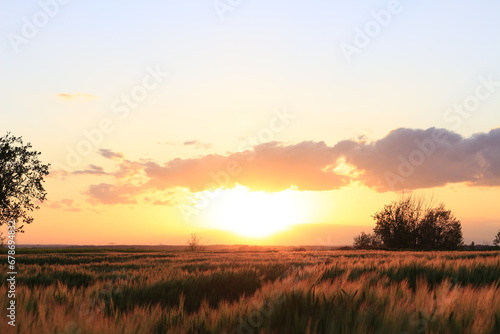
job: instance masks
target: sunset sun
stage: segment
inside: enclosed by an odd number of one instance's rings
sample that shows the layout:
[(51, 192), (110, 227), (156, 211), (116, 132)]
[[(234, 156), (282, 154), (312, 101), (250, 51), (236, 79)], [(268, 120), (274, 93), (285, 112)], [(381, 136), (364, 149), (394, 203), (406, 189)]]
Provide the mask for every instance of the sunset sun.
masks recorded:
[(278, 232), (285, 230), (295, 224), (303, 222), (304, 214), (305, 209), (301, 205), (301, 204), (295, 197), (294, 191), (288, 190), (276, 193), (269, 193), (261, 191), (250, 191), (247, 187), (239, 186), (233, 189), (218, 190), (219, 192), (210, 203), (210, 207), (207, 213), (207, 218), (213, 227), (219, 229), (235, 233), (242, 236), (255, 238), (266, 237)]

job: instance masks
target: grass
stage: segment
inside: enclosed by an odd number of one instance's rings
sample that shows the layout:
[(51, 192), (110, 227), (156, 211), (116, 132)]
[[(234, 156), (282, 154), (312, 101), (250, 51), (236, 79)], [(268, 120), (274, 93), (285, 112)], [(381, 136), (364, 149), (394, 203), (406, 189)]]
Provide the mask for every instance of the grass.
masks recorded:
[[(84, 252), (28, 252), (18, 255), (16, 297), (17, 325), (14, 330), (4, 319), (0, 324), (0, 333), (298, 333), (500, 333), (500, 252), (402, 252), (368, 251), (277, 252), (142, 252), (88, 249)], [(6, 279), (7, 263), (1, 264), (0, 306), (6, 308), (8, 304)]]

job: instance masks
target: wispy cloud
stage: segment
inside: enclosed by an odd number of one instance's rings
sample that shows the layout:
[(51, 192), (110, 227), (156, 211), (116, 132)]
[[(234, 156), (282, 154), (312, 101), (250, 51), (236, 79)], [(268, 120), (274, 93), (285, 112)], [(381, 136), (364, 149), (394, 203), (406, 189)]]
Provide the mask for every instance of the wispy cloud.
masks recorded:
[(189, 140), (191, 141), (186, 141), (182, 144), (185, 146), (191, 146), (197, 149), (210, 149), (213, 145), (211, 144), (202, 142), (198, 140)]
[(158, 142), (159, 145), (181, 146), (188, 146), (192, 147), (196, 149), (203, 149), (207, 150), (213, 147), (213, 145), (209, 143), (203, 142), (197, 139), (193, 140), (190, 140), (182, 142)]
[(97, 96), (91, 94), (81, 93), (58, 93), (60, 94), (56, 94), (56, 97), (60, 99), (68, 101), (73, 100), (78, 100), (76, 99), (83, 100), (92, 100), (97, 99)]
[(95, 185), (91, 185), (86, 193), (90, 198), (92, 203), (98, 203), (111, 205), (112, 204), (136, 204), (137, 202), (136, 195), (139, 195), (141, 192), (141, 187), (136, 187), (132, 185), (117, 185), (105, 183)]
[(109, 175), (108, 173), (104, 171), (103, 167), (98, 166), (90, 164), (88, 169), (84, 170), (75, 171), (71, 174), (78, 175)]
[(122, 160), (124, 159), (124, 155), (121, 153), (114, 152), (108, 149), (100, 149), (99, 152), (99, 154), (105, 158), (113, 160)]
[(78, 212), (82, 211), (81, 207), (77, 204), (71, 199), (61, 199), (63, 200), (55, 201), (48, 201), (43, 204), (43, 205), (53, 209), (56, 209), (64, 211), (74, 212)]

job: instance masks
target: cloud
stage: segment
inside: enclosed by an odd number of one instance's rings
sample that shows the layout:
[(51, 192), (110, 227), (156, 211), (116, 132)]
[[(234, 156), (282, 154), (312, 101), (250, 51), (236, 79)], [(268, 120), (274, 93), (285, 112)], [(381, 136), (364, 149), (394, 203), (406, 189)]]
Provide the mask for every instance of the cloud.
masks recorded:
[(190, 146), (196, 149), (209, 149), (213, 147), (213, 145), (212, 144), (203, 142), (196, 139), (197, 140), (192, 140), (181, 142), (183, 143), (177, 142), (158, 142), (159, 146), (160, 145), (180, 146), (178, 145), (186, 146)]
[(49, 173), (47, 177), (47, 178), (64, 179), (69, 175), (70, 175), (70, 172), (68, 172), (62, 169), (53, 169), (55, 168), (51, 165), (49, 168)]
[(430, 128), (425, 130), (401, 128), (389, 133), (386, 137), (371, 143), (360, 141), (344, 141), (335, 145), (336, 152), (341, 156), (361, 174), (359, 180), (368, 186), (381, 191), (428, 188), (441, 186), (451, 183), (459, 183), (464, 182), (472, 186), (500, 186), (500, 129), (494, 129), (487, 133), (481, 133), (465, 138), (451, 131), (443, 129)]
[[(135, 203), (138, 196), (175, 189), (187, 189), (192, 193), (214, 188), (232, 188), (239, 184), (253, 190), (261, 190), (274, 192), (292, 188), (297, 190), (320, 191), (338, 189), (353, 183), (360, 183), (381, 192), (437, 187), (452, 183), (465, 183), (471, 186), (500, 186), (500, 128), (465, 138), (454, 132), (443, 129), (430, 128), (425, 130), (401, 128), (392, 131), (383, 138), (372, 142), (363, 137), (339, 142), (332, 146), (319, 142), (306, 141), (292, 145), (274, 142), (257, 145), (250, 150), (222, 155), (212, 154), (190, 159), (173, 159), (163, 164), (153, 161), (128, 161), (123, 154), (101, 149), (101, 156), (117, 161), (118, 166), (114, 172), (108, 173), (94, 167), (89, 171), (95, 171), (97, 175), (113, 175), (117, 181), (116, 185), (103, 183), (89, 187), (88, 195), (95, 201), (106, 204)], [(168, 197), (157, 200), (159, 204), (171, 205), (177, 202)], [(153, 195), (149, 203), (156, 201)]]
[(62, 199), (64, 200), (56, 201), (49, 201), (46, 203), (44, 203), (44, 205), (50, 208), (54, 209), (58, 209), (63, 211), (76, 212), (82, 211), (82, 209), (71, 199)]
[(71, 174), (78, 175), (109, 175), (109, 173), (105, 172), (103, 168), (102, 167), (90, 164), (89, 167), (90, 168), (86, 170), (76, 171)]
[(150, 204), (158, 206), (176, 206), (185, 203), (185, 199), (184, 201), (182, 197), (186, 197), (187, 193), (180, 191), (167, 191), (165, 192), (150, 192), (147, 197), (144, 198), (144, 202)]
[(200, 158), (188, 159), (175, 159), (163, 165), (152, 162), (145, 163), (145, 173), (150, 179), (148, 186), (163, 189), (173, 187), (185, 187), (194, 192), (200, 191), (210, 188), (224, 187), (231, 188), (238, 184), (244, 185), (254, 190), (277, 191), (295, 187), (301, 190), (325, 190), (338, 188), (346, 184), (346, 177), (321, 169), (334, 159), (333, 149), (328, 147), (324, 142), (303, 142), (291, 147), (275, 142), (255, 146), (253, 150), (225, 155), (208, 155)]
[(105, 183), (95, 185), (91, 185), (86, 193), (90, 197), (91, 201), (96, 204), (98, 203), (111, 205), (112, 204), (136, 204), (137, 202), (136, 195), (140, 194), (140, 188), (132, 185), (116, 185)]
[[(324, 143), (305, 142), (292, 146), (288, 146), (275, 142), (260, 145), (251, 150), (225, 155), (208, 155), (200, 158), (186, 159), (174, 159), (163, 165), (151, 161), (143, 162), (136, 162), (123, 159), (117, 161), (117, 170), (105, 174), (115, 176), (117, 184), (103, 183), (90, 186), (86, 193), (94, 203), (111, 204), (132, 204), (137, 203), (137, 198), (147, 195), (146, 202), (158, 205), (176, 205), (182, 200), (171, 194), (181, 194), (186, 187), (191, 193), (219, 187), (231, 188), (238, 184), (245, 185), (254, 190), (278, 191), (294, 187), (303, 190), (327, 190), (341, 187), (349, 181), (342, 175), (338, 176), (331, 172), (321, 169), (333, 159), (332, 150)], [(151, 193), (171, 190), (176, 188), (176, 191), (161, 199)], [(114, 157), (119, 155), (106, 149), (104, 157)], [(137, 180), (135, 185), (126, 180)]]
[(108, 149), (100, 149), (99, 152), (99, 154), (105, 158), (113, 160), (122, 160), (124, 159), (124, 155), (121, 153), (117, 153), (112, 151)]
[(197, 149), (210, 149), (212, 146), (212, 144), (202, 142), (198, 140), (192, 140), (190, 141), (186, 141), (182, 144), (185, 146), (192, 146)]
[(174, 206), (187, 203), (186, 199), (189, 194), (185, 191), (181, 189), (177, 190), (161, 190), (148, 188), (141, 185), (136, 185), (124, 183), (114, 184), (103, 183), (95, 185), (91, 185), (85, 194), (89, 196), (90, 202), (94, 204), (104, 204), (108, 205), (123, 204), (136, 204), (142, 202), (148, 204), (159, 206)]
[(60, 94), (56, 94), (56, 97), (60, 99), (67, 100), (67, 101), (79, 99), (88, 100), (92, 100), (97, 99), (97, 96), (91, 94), (79, 93), (58, 93)]

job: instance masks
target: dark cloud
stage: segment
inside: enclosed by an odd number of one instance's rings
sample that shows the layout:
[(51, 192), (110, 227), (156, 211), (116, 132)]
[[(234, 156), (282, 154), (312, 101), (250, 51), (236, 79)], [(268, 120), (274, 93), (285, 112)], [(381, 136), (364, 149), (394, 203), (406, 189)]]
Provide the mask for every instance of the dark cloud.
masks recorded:
[(432, 128), (426, 130), (401, 128), (393, 131), (383, 138), (372, 143), (351, 141), (340, 142), (335, 147), (336, 153), (344, 157), (346, 162), (354, 166), (361, 175), (358, 179), (368, 186), (381, 191), (426, 188), (441, 186), (450, 183), (465, 182), (473, 186), (477, 185), (494, 186), (499, 185), (500, 161), (500, 129), (496, 129), (486, 133), (476, 134), (469, 138), (465, 138), (449, 130)]

